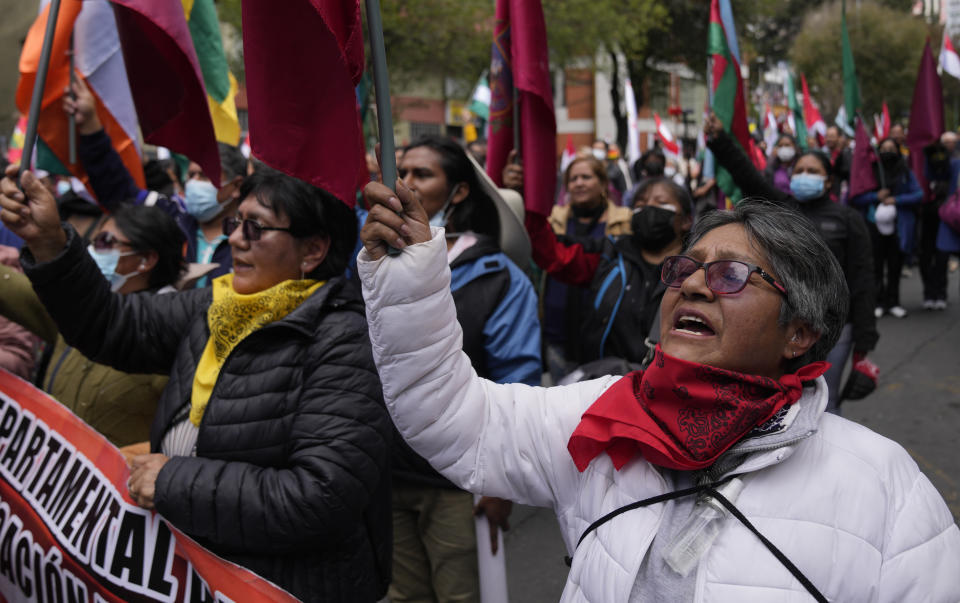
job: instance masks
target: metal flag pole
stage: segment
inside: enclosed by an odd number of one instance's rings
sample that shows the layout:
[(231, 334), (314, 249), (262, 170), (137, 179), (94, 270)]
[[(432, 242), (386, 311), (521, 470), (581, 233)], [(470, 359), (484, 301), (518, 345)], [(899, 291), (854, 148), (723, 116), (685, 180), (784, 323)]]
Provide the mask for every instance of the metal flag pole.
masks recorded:
[(49, 64), (60, 5), (60, 0), (50, 0), (47, 24), (45, 32), (35, 81), (32, 94), (21, 162), (18, 174), (18, 181), (31, 162), (36, 139), (39, 117)]
[[(69, 155), (68, 160), (71, 167), (77, 163), (76, 149), (77, 151), (76, 128), (76, 118), (75, 113), (71, 113), (68, 117), (68, 151)], [(68, 93), (72, 100), (76, 101), (76, 95), (74, 92), (74, 86), (76, 82), (75, 71), (75, 60), (74, 37), (71, 31), (69, 51), (68, 49), (70, 75), (69, 80), (70, 89)]]
[(513, 86), (513, 97), (512, 102), (513, 106), (512, 110), (513, 116), (513, 145), (516, 152), (515, 163), (522, 164), (522, 145), (520, 126), (520, 92), (516, 86), (515, 80)]
[[(397, 173), (395, 147), (387, 66), (381, 16), (378, 0), (365, 0), (369, 36), (373, 65), (373, 77), (377, 110), (377, 117), (380, 142), (380, 162), (382, 182), (395, 191)], [(400, 254), (400, 250), (388, 245), (387, 254), (393, 256)]]
[(381, 155), (380, 160), (383, 183), (394, 190), (397, 172), (388, 76), (381, 16), (378, 0), (365, 0), (367, 16), (369, 39), (371, 49), (373, 66), (373, 78), (374, 82)]

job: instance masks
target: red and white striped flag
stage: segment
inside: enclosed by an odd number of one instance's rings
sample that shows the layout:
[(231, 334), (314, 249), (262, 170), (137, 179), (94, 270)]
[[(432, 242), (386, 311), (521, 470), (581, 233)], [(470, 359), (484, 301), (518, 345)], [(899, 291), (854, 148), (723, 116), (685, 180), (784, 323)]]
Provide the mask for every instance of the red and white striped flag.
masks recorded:
[(675, 155), (679, 155), (679, 146), (669, 129), (661, 120), (660, 116), (655, 111), (654, 115), (656, 126), (656, 135), (666, 152)]
[(567, 168), (575, 158), (576, 152), (571, 134), (566, 134), (566, 144), (561, 157), (561, 172), (565, 172)]

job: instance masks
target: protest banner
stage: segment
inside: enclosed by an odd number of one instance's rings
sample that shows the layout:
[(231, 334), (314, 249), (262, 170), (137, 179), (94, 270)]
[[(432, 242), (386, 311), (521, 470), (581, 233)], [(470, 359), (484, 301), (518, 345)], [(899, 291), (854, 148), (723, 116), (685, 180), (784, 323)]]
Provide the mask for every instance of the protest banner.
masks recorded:
[(24, 381), (0, 369), (0, 601), (17, 602), (107, 603), (155, 601), (170, 603), (202, 602), (206, 603), (296, 601), (293, 596), (247, 570), (217, 557), (172, 527), (158, 514), (135, 505), (126, 491), (129, 470), (119, 450), (58, 402)]

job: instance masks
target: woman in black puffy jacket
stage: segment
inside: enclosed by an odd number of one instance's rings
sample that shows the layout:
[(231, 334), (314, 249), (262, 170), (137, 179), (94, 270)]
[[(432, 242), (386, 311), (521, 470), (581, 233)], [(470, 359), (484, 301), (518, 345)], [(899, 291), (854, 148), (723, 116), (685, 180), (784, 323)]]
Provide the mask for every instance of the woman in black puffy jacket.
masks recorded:
[(151, 454), (133, 458), (129, 488), (132, 499), (145, 508), (156, 508), (170, 523), (222, 557), (250, 569), (302, 599), (313, 601), (374, 601), (383, 596), (390, 573), (389, 423), (371, 353), (362, 303), (340, 276), (357, 239), (354, 213), (327, 192), (269, 169), (253, 176), (243, 185), (238, 213), (223, 220), (232, 250), (234, 272), (214, 279), (211, 287), (162, 296), (114, 295), (74, 230), (61, 226), (54, 200), (28, 171), (22, 178), (27, 199), (16, 187), (14, 167), (0, 184), (3, 222), (27, 242), (21, 261), (38, 294), (67, 341), (92, 359), (128, 372), (170, 374), (151, 429)]

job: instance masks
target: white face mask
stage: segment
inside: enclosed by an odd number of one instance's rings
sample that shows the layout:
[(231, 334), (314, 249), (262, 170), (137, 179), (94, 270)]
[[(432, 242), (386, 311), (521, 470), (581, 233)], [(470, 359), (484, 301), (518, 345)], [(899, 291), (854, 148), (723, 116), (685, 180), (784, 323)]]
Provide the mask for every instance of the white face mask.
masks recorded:
[(430, 226), (440, 228), (445, 227), (453, 208), (451, 207), (452, 201), (460, 188), (460, 184), (458, 182), (452, 189), (440, 210), (438, 211), (430, 218), (429, 223)]
[(123, 287), (130, 278), (140, 273), (139, 269), (127, 274), (117, 274), (116, 269), (120, 258), (137, 254), (137, 252), (130, 252), (122, 253), (118, 250), (114, 249), (103, 251), (96, 250), (93, 245), (88, 245), (88, 251), (95, 261), (104, 277), (107, 279), (111, 287), (111, 292), (116, 292)]
[(776, 151), (778, 159), (782, 162), (787, 162), (791, 161), (794, 157), (796, 153), (794, 147), (778, 147)]
[(672, 166), (667, 166), (664, 170), (664, 176), (669, 177), (667, 178), (672, 178), (677, 172), (676, 168)]
[(595, 158), (602, 161), (606, 159), (607, 153), (602, 149), (592, 149), (592, 153)]

